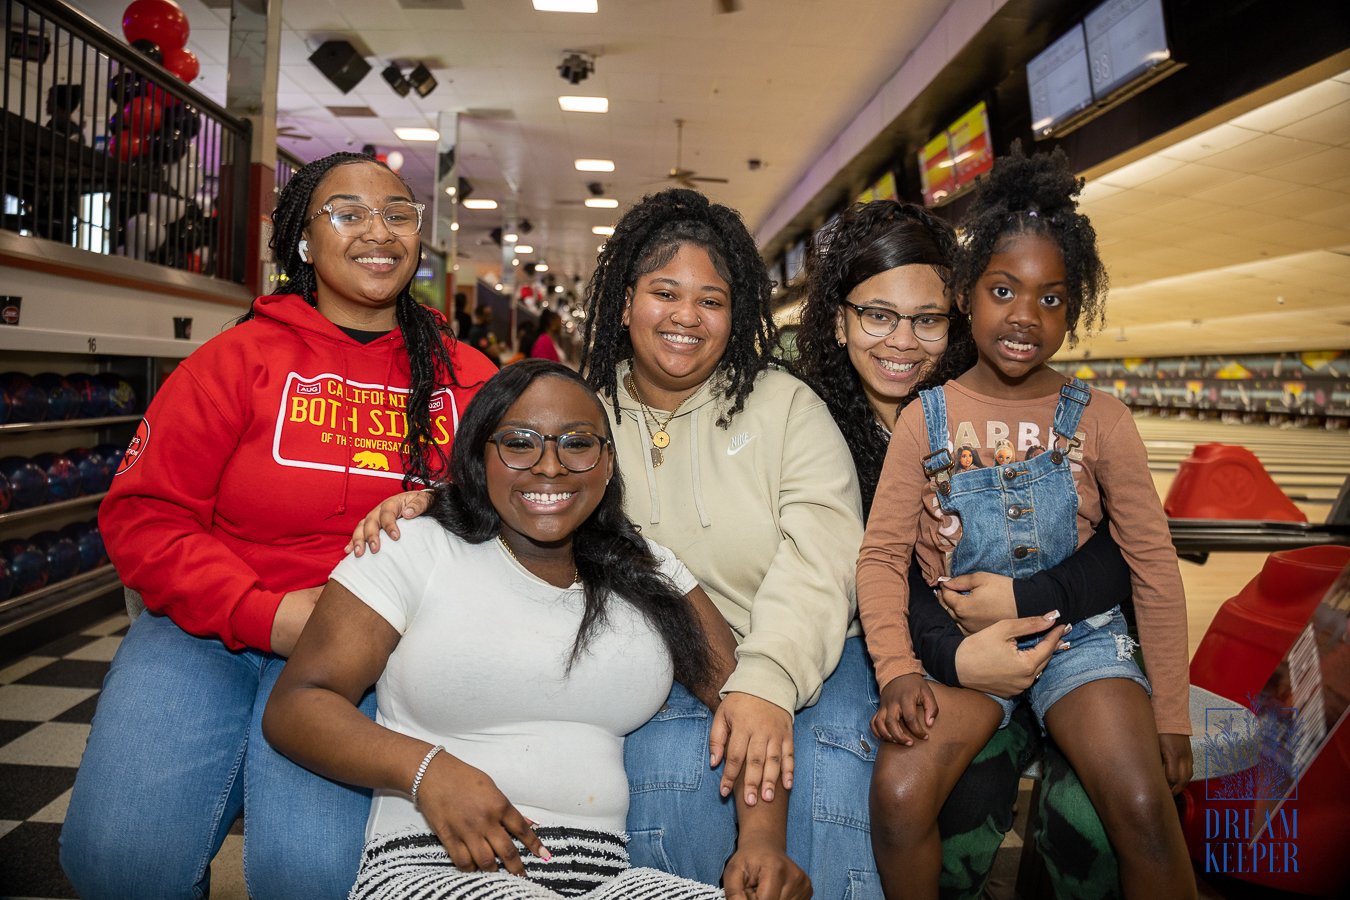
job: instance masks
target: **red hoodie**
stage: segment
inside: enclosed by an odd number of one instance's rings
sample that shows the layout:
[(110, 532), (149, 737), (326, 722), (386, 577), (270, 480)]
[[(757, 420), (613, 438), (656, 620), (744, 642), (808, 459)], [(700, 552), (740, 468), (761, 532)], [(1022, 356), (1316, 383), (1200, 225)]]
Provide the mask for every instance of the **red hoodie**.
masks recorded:
[[(141, 593), (148, 609), (164, 613), (189, 634), (219, 637), (230, 649), (269, 649), (273, 618), (284, 593), (324, 584), (358, 521), (378, 503), (402, 489), (401, 441), (406, 429), (404, 407), (411, 378), (403, 338), (397, 329), (365, 345), (351, 338), (296, 295), (258, 297), (252, 320), (230, 328), (189, 356), (166, 381), (149, 406), (98, 516), (108, 552), (123, 582)], [(431, 398), (434, 437), (448, 452), (459, 419), (473, 394), (497, 370), (481, 353), (459, 342), (449, 348), (459, 387), (442, 390)]]

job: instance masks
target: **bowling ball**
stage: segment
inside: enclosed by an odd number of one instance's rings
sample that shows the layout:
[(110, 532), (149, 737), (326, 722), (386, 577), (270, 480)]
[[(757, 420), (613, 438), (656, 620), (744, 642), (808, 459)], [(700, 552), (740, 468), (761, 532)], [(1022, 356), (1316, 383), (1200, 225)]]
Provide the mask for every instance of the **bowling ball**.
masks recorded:
[(33, 377), (34, 384), (46, 394), (47, 408), (46, 420), (51, 421), (68, 420), (78, 416), (80, 405), (79, 398), (66, 379), (59, 374), (48, 372), (39, 374)]
[(9, 421), (11, 413), (11, 404), (7, 392), (0, 388), (0, 424), (4, 424)]
[(79, 571), (83, 573), (108, 562), (105, 548), (95, 518), (87, 522), (68, 525), (59, 530), (59, 534), (75, 542), (80, 558)]
[(47, 485), (46, 490), (48, 502), (54, 503), (77, 498), (82, 492), (79, 472), (74, 463), (65, 455), (48, 452), (39, 454), (31, 459), (32, 463), (45, 472)]
[(78, 373), (69, 373), (66, 378), (68, 384), (77, 396), (79, 405), (77, 417), (82, 418), (96, 418), (108, 415), (109, 403), (108, 390), (106, 386), (96, 381), (88, 374), (80, 372)]
[(8, 511), (12, 502), (12, 491), (8, 479), (5, 475), (0, 474), (0, 514)]
[(75, 448), (65, 453), (76, 466), (79, 474), (81, 490), (83, 494), (94, 494), (106, 491), (111, 485), (112, 472), (103, 456), (96, 451), (89, 448)]
[(30, 538), (30, 542), (46, 556), (48, 571), (48, 582), (53, 583), (67, 579), (78, 573), (80, 565), (80, 554), (75, 542), (52, 531), (44, 531)]
[(0, 459), (0, 473), (8, 480), (11, 491), (11, 508), (16, 510), (38, 506), (46, 502), (47, 486), (47, 473), (24, 457), (11, 456)]
[(16, 372), (7, 372), (0, 375), (0, 393), (5, 394), (9, 404), (9, 421), (14, 422), (39, 422), (45, 420), (48, 409), (47, 395), (37, 386), (29, 376)]
[[(126, 446), (117, 444), (101, 444), (94, 447), (94, 452), (102, 456), (111, 473), (115, 474), (122, 461), (126, 451)], [(108, 483), (111, 484), (111, 475)]]
[(109, 409), (108, 414), (117, 416), (133, 414), (137, 412), (137, 396), (133, 387), (123, 378), (115, 373), (105, 373), (94, 376), (94, 381), (100, 383), (107, 389), (109, 398)]
[(0, 557), (0, 601), (7, 599), (12, 595), (14, 588), (14, 582), (9, 572), (8, 563), (3, 557)]
[(18, 539), (10, 539), (0, 543), (0, 555), (7, 563), (10, 576), (13, 581), (13, 592), (18, 595), (25, 594), (45, 586), (48, 580), (48, 566), (46, 556), (29, 541)]

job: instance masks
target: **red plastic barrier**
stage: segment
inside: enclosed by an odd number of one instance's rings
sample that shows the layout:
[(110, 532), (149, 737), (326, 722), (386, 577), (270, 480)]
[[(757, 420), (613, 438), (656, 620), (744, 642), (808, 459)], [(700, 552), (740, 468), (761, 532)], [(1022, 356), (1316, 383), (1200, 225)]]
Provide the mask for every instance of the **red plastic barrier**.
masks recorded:
[(1182, 461), (1164, 503), (1165, 512), (1170, 518), (1223, 519), (1306, 522), (1307, 518), (1280, 489), (1253, 453), (1242, 446), (1209, 443), (1195, 446), (1190, 457)]
[[(1184, 791), (1182, 824), (1191, 855), (1200, 871), (1225, 872), (1230, 877), (1284, 891), (1319, 897), (1350, 896), (1350, 866), (1346, 865), (1346, 835), (1350, 833), (1350, 730), (1344, 722), (1299, 780), (1296, 799), (1286, 801), (1275, 837), (1261, 842), (1264, 859), (1245, 858), (1240, 864), (1235, 854), (1250, 813), (1259, 829), (1263, 803), (1213, 798), (1221, 796), (1222, 780), (1192, 782)], [(1350, 563), (1349, 547), (1329, 546), (1277, 552), (1269, 556), (1261, 572), (1240, 593), (1222, 605), (1194, 655), (1190, 668), (1191, 682), (1244, 706), (1261, 690), (1307, 624), (1340, 571)], [(1350, 662), (1350, 644), (1343, 643), (1321, 663), (1334, 696), (1345, 696), (1344, 675)], [(1195, 758), (1197, 777), (1206, 770), (1204, 753)]]

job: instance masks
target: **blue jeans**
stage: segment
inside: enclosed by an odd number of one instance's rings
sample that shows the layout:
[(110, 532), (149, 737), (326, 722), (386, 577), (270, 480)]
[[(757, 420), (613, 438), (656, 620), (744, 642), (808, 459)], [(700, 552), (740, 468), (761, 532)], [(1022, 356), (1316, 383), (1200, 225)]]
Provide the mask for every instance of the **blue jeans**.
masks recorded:
[[(359, 864), (371, 793), (326, 780), (300, 767), (273, 750), (261, 735), (261, 715), (285, 660), (259, 651), (231, 652), (219, 640), (191, 637), (166, 617), (145, 613), (134, 620), (106, 677), (61, 836), (61, 864), (79, 893), (84, 898), (201, 898), (209, 892), (210, 864), (241, 808), (245, 816), (245, 877), (251, 898), (346, 898)], [(373, 691), (361, 703), (362, 712), (374, 717)]]
[[(788, 797), (788, 855), (810, 875), (815, 897), (824, 900), (880, 900), (882, 894), (871, 851), (868, 796), (877, 743), (869, 725), (878, 705), (878, 689), (861, 637), (847, 640), (838, 666), (825, 682), (818, 703), (797, 713), (794, 725), (794, 786)], [(708, 740), (713, 714), (678, 683), (661, 711), (625, 741), (625, 764), (630, 782), (629, 851), (634, 866), (648, 866), (714, 885), (719, 883), (725, 862), (735, 850), (737, 833), (734, 803), (719, 796), (720, 770), (708, 766)]]

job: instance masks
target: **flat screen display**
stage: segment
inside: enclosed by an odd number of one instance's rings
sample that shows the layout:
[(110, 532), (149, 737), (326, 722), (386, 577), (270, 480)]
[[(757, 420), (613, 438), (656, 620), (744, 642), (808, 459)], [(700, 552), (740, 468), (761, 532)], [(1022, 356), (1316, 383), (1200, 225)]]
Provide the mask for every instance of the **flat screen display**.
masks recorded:
[(1047, 136), (1056, 126), (1090, 106), (1094, 101), (1091, 77), (1089, 73), (1087, 48), (1083, 27), (1077, 24), (1027, 64), (1028, 87), (1031, 103), (1033, 133), (1038, 138)]
[(1108, 0), (1088, 14), (1084, 23), (1092, 89), (1097, 99), (1101, 100), (1145, 72), (1170, 59), (1163, 17), (1162, 0)]

